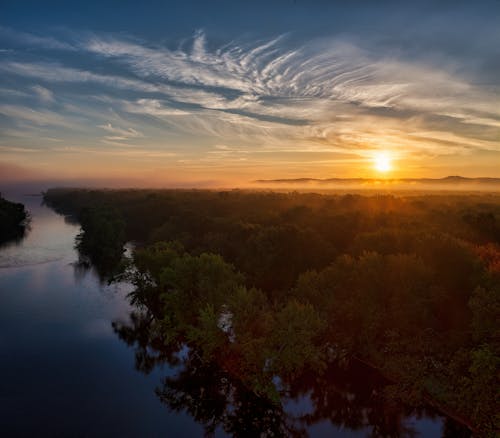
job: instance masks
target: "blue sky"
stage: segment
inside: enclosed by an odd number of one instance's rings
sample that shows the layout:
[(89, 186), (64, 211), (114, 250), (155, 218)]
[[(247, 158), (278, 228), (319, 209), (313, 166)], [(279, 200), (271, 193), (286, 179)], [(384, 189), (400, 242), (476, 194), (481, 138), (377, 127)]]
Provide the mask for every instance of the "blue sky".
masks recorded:
[(378, 176), (373, 164), (381, 153), (393, 162), (391, 176), (444, 176), (450, 174), (500, 176), (500, 1), (382, 2), (278, 1), (151, 2), (112, 1), (75, 4), (68, 2), (2, 2), (0, 9), (0, 168), (3, 179), (58, 178), (71, 180), (108, 179), (131, 185), (241, 185), (258, 178)]

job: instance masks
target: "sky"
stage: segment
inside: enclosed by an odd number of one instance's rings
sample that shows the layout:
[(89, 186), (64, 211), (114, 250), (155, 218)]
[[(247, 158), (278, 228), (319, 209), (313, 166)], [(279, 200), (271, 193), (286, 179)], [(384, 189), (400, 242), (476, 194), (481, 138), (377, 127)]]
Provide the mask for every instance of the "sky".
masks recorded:
[(101, 183), (107, 185), (185, 187), (244, 186), (258, 179), (297, 178), (397, 178), (444, 177), (448, 175), (500, 177), (500, 1), (316, 1), (312, 0), (222, 1), (100, 1), (72, 2), (4, 0), (0, 4), (0, 181), (42, 180)]

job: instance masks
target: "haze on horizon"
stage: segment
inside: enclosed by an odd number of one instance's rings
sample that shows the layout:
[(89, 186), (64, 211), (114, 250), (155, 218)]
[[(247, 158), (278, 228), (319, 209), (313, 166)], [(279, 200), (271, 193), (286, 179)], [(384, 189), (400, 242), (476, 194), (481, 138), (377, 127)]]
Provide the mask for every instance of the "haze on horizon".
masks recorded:
[(257, 179), (316, 178), (438, 178), (450, 175), (500, 177), (500, 2), (494, 0), (441, 2), (342, 2), (281, 0), (274, 2), (189, 1), (181, 2), (88, 2), (79, 6), (66, 2), (3, 1), (0, 10), (0, 182), (63, 181), (121, 186), (244, 186)]

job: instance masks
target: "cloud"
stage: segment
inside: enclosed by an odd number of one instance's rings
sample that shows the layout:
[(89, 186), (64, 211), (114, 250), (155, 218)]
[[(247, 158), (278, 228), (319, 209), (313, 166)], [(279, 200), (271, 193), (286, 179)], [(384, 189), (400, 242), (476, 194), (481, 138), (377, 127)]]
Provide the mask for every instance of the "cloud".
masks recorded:
[(97, 126), (112, 135), (105, 135), (101, 141), (106, 144), (109, 144), (115, 146), (124, 146), (129, 147), (134, 146), (126, 142), (130, 140), (144, 137), (143, 133), (131, 127), (127, 128), (122, 128), (114, 126), (109, 122), (103, 125)]
[(204, 33), (197, 33), (193, 42), (193, 48), (191, 52), (173, 51), (163, 48), (151, 48), (131, 42), (114, 39), (104, 39), (96, 36), (84, 44), (85, 49), (95, 54), (110, 58), (114, 58), (130, 66), (137, 75), (144, 77), (155, 77), (190, 85), (197, 85), (226, 88), (236, 90), (248, 90), (252, 87), (250, 80), (241, 75), (242, 70), (228, 52), (211, 53), (206, 51), (204, 47)]
[(6, 27), (0, 26), (0, 38), (13, 42), (19, 45), (31, 47), (39, 47), (47, 49), (70, 51), (77, 50), (74, 46), (66, 42), (61, 41), (49, 36), (40, 36), (30, 33), (17, 31)]
[(500, 128), (500, 120), (496, 120), (491, 118), (477, 116), (457, 113), (442, 113), (441, 115), (458, 119), (463, 123), (470, 124), (495, 127), (496, 128)]
[[(10, 58), (0, 64), (0, 73), (37, 81), (31, 88), (42, 102), (53, 102), (53, 92), (38, 83), (47, 84), (59, 94), (58, 84), (77, 83), (90, 85), (73, 92), (74, 111), (89, 112), (88, 120), (108, 133), (100, 139), (107, 144), (130, 146), (127, 140), (144, 138), (166, 145), (165, 131), (173, 132), (187, 144), (192, 139), (191, 152), (202, 147), (198, 144), (238, 144), (242, 148), (207, 150), (213, 158), (253, 151), (264, 154), (307, 151), (311, 153), (349, 151), (364, 157), (377, 148), (390, 149), (400, 154), (429, 155), (469, 154), (474, 151), (497, 150), (500, 121), (500, 84), (486, 87), (472, 77), (465, 77), (456, 66), (423, 58), (405, 59), (379, 47), (365, 48), (346, 38), (315, 40), (296, 45), (286, 36), (256, 41), (236, 41), (214, 48), (203, 31), (197, 31), (188, 43), (174, 49), (121, 36), (80, 35), (72, 46), (91, 61), (86, 70), (72, 66), (72, 58), (47, 60)], [(64, 125), (67, 121), (55, 112), (31, 112), (26, 108), (2, 105), (0, 109), (8, 117), (22, 119), (40, 125)], [(20, 42), (56, 47), (51, 39), (40, 41), (24, 34)], [(78, 101), (83, 97), (99, 106), (91, 111)], [(103, 107), (114, 113), (115, 119), (102, 114)], [(141, 122), (141, 131), (132, 128)]]
[(143, 137), (142, 133), (132, 128), (125, 128), (127, 129), (117, 127), (113, 127), (111, 123), (108, 122), (107, 124), (97, 126), (116, 136), (118, 136), (124, 139), (132, 138)]
[(181, 116), (190, 114), (189, 112), (173, 108), (166, 106), (161, 102), (157, 99), (148, 99), (144, 98), (138, 100), (134, 102), (125, 102), (124, 106), (124, 110), (128, 112), (133, 113), (148, 115), (156, 117)]
[[(431, 65), (416, 61), (397, 60), (380, 53), (371, 54), (350, 42), (341, 40), (333, 40), (326, 42), (314, 42), (292, 49), (286, 49), (283, 37), (255, 44), (231, 44), (212, 51), (206, 50), (206, 38), (203, 32), (197, 32), (194, 37), (191, 50), (171, 50), (115, 39), (106, 39), (95, 36), (83, 44), (86, 50), (126, 65), (136, 74), (146, 80), (163, 80), (170, 84), (195, 85), (203, 88), (185, 90), (173, 87), (165, 92), (182, 102), (196, 102), (209, 109), (251, 109), (265, 115), (268, 111), (266, 105), (260, 105), (265, 99), (318, 100), (351, 103), (368, 108), (389, 107), (403, 110), (426, 111), (444, 110), (458, 107), (466, 111), (480, 109), (498, 117), (500, 113), (496, 101), (488, 92), (456, 75), (451, 67)], [(286, 110), (287, 106), (285, 101), (281, 109)]]
[(36, 86), (31, 87), (32, 89), (36, 94), (40, 100), (41, 101), (45, 103), (50, 103), (54, 102), (54, 96), (52, 92), (48, 89), (39, 85), (34, 85)]
[(34, 110), (28, 107), (13, 105), (0, 105), (0, 113), (14, 120), (23, 120), (39, 126), (54, 126), (71, 129), (75, 127), (75, 124), (56, 112), (41, 110), (43, 111)]
[(78, 69), (63, 66), (56, 62), (52, 63), (38, 62), (34, 63), (26, 62), (7, 62), (0, 65), (0, 70), (11, 74), (33, 78), (49, 82), (53, 82), (86, 83), (91, 82), (100, 84), (115, 88), (128, 89), (144, 92), (157, 92), (161, 90), (161, 87), (140, 80), (130, 79), (114, 75), (106, 75)]
[(23, 91), (17, 89), (1, 88), (0, 89), (0, 94), (5, 96), (8, 97), (24, 97), (29, 96), (29, 94)]

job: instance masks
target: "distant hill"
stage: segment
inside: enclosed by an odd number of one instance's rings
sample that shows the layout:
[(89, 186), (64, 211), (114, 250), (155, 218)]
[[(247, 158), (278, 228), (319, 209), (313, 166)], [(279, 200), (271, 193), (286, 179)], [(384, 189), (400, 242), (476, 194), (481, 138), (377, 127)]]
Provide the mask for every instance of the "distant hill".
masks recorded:
[(255, 183), (264, 184), (325, 184), (354, 185), (377, 183), (414, 184), (435, 185), (450, 185), (465, 184), (498, 185), (500, 189), (500, 178), (483, 177), (471, 178), (453, 175), (441, 178), (329, 178), (325, 179), (311, 178), (281, 179), (263, 179), (254, 181)]

